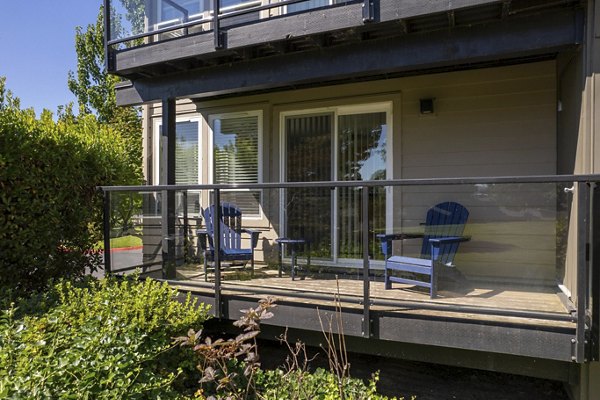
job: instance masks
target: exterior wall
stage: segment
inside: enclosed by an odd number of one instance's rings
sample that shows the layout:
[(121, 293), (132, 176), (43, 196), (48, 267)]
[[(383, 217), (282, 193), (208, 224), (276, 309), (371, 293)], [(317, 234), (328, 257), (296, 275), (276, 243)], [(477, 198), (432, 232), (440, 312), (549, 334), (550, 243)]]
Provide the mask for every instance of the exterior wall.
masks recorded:
[[(577, 172), (584, 173), (600, 173), (600, 2), (593, 0), (588, 0), (587, 5), (586, 43), (584, 47), (582, 68), (584, 79), (580, 115), (579, 140), (577, 150)], [(590, 362), (581, 366), (579, 381), (572, 386), (573, 397), (580, 400), (590, 400), (600, 398), (600, 362)], [(594, 319), (591, 324), (597, 326), (600, 322), (598, 315), (594, 315)], [(595, 280), (600, 279), (596, 276), (591, 277)], [(598, 238), (593, 238), (596, 243)]]
[[(178, 102), (178, 116), (189, 115), (197, 111), (203, 118), (203, 149), (208, 149), (208, 115), (262, 109), (264, 118), (263, 137), (263, 182), (276, 182), (280, 180), (280, 114), (289, 111), (378, 102), (391, 102), (393, 106), (393, 166), (390, 178), (413, 178), (553, 174), (557, 173), (556, 122), (556, 64), (553, 60), (538, 63), (428, 75), (397, 79), (301, 90), (194, 103), (187, 101)], [(454, 200), (463, 203), (472, 211), (466, 234), (473, 235), (473, 240), (463, 245), (455, 261), (462, 272), (470, 277), (492, 277), (496, 280), (511, 280), (528, 278), (529, 283), (552, 284), (556, 277), (556, 191), (554, 186), (544, 186), (545, 194), (540, 196), (540, 187), (517, 187), (477, 188), (471, 187), (396, 189), (393, 196), (394, 212), (394, 230), (417, 225), (421, 222), (427, 208), (441, 201)], [(276, 193), (263, 193), (263, 220), (248, 220), (247, 224), (264, 231), (261, 243), (265, 250), (272, 250), (272, 240), (278, 236), (279, 203)], [(435, 98), (435, 113), (431, 116), (420, 116), (418, 103), (420, 98)], [(149, 118), (160, 118), (160, 104), (149, 110)], [(208, 157), (203, 157), (204, 182), (208, 182)], [(404, 248), (405, 254), (418, 253), (417, 245)]]
[[(555, 63), (550, 61), (511, 67), (488, 69), (418, 77), (403, 88), (402, 124), (399, 175), (403, 178), (534, 175), (556, 174), (556, 106)], [(474, 187), (470, 186), (407, 188), (402, 190), (401, 201), (402, 207), (395, 207), (404, 214), (394, 216), (406, 226), (418, 226), (430, 205), (449, 200), (458, 201), (469, 209), (470, 215), (465, 234), (472, 236), (472, 241), (461, 246), (455, 261), (460, 271), (469, 277), (492, 277), (496, 281), (504, 279), (526, 281), (532, 284), (548, 284), (554, 282), (556, 271), (556, 190), (554, 185), (498, 185)], [(419, 115), (419, 102), (420, 98), (435, 98), (435, 113), (432, 117)], [(413, 254), (418, 254), (420, 246), (413, 246)]]

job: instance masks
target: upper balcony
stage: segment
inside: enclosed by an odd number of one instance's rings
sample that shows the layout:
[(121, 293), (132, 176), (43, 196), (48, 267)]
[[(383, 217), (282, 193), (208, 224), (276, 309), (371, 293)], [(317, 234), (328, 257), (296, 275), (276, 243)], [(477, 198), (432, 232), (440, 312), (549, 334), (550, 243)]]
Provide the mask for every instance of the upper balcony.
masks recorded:
[[(544, 54), (576, 41), (576, 23), (573, 17), (579, 2), (571, 0), (548, 1), (540, 0), (461, 0), (457, 1), (367, 0), (105, 0), (105, 21), (107, 62), (109, 72), (134, 81), (154, 82), (159, 78), (192, 71), (204, 71), (253, 62), (250, 71), (263, 70), (269, 65), (255, 61), (265, 60), (279, 66), (285, 58), (295, 57), (295, 64), (307, 54), (327, 54), (329, 60), (343, 60), (344, 65), (348, 64), (340, 53), (345, 49), (354, 53), (362, 72), (366, 76), (412, 70), (439, 67), (444, 62), (425, 62), (428, 54), (443, 55), (451, 65), (489, 58), (498, 60), (498, 52), (505, 53), (503, 57), (529, 56)], [(378, 48), (389, 51), (389, 65), (385, 68), (375, 65), (382, 55), (357, 54), (361, 48)], [(359, 76), (357, 72), (347, 73), (332, 66), (324, 70), (337, 70), (338, 77)], [(403, 65), (395, 65), (394, 54), (404, 54)], [(392, 44), (408, 48), (388, 50)], [(463, 50), (456, 44), (468, 41)], [(315, 81), (324, 82), (328, 78), (319, 76)], [(447, 48), (429, 48), (436, 43)], [(422, 35), (436, 31), (439, 36)], [(287, 84), (299, 84), (289, 78)], [(143, 97), (140, 102), (155, 100)], [(472, 31), (473, 27), (480, 27), (482, 31)], [(186, 93), (181, 96), (189, 96), (195, 93)]]

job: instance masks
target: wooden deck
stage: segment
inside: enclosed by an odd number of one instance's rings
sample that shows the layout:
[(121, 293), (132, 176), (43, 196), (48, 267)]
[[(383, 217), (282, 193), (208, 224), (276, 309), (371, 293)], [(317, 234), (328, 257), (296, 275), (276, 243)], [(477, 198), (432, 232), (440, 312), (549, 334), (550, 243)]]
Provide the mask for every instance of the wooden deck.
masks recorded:
[[(523, 285), (479, 282), (473, 282), (463, 278), (456, 279), (447, 276), (439, 281), (439, 296), (435, 299), (430, 299), (427, 291), (408, 285), (394, 284), (392, 290), (385, 290), (383, 282), (375, 280), (370, 282), (370, 298), (376, 302), (371, 309), (396, 313), (425, 316), (436, 318), (450, 318), (544, 327), (575, 328), (573, 322), (541, 318), (530, 318), (506, 315), (501, 310), (508, 310), (568, 315), (568, 311), (560, 298), (558, 288), (542, 287), (528, 287)], [(240, 295), (258, 299), (274, 292), (279, 301), (325, 306), (334, 304), (334, 296), (337, 292), (344, 299), (343, 306), (349, 308), (362, 308), (360, 301), (363, 295), (363, 281), (355, 275), (337, 278), (332, 274), (308, 274), (305, 279), (292, 281), (288, 274), (279, 277), (276, 270), (258, 267), (255, 271), (254, 278), (250, 277), (249, 271), (238, 268), (225, 268), (222, 273), (223, 278), (222, 289), (224, 295)], [(193, 287), (194, 283), (206, 281), (201, 267), (188, 267), (178, 269), (179, 288), (184, 289)], [(446, 310), (444, 306), (462, 306), (466, 311)], [(331, 296), (331, 301), (313, 298)], [(214, 277), (209, 271), (209, 282)], [(398, 305), (390, 304), (397, 301)]]

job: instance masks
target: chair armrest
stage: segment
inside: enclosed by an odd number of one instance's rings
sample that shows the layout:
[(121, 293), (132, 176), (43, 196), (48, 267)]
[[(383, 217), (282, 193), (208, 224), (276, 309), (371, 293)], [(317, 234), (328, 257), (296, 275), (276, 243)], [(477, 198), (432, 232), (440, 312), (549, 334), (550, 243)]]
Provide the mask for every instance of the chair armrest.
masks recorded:
[(395, 233), (391, 234), (377, 234), (376, 237), (382, 241), (397, 240), (403, 240), (410, 239), (421, 238), (425, 235), (422, 233)]
[(251, 235), (251, 245), (253, 249), (257, 246), (259, 238), (261, 231), (248, 229), (243, 229), (240, 231), (247, 233)]
[(434, 247), (438, 247), (444, 244), (458, 243), (463, 242), (470, 241), (471, 237), (467, 236), (459, 236), (457, 237), (451, 237), (435, 238), (429, 239), (429, 243)]
[(382, 252), (385, 257), (392, 254), (392, 241), (397, 240), (403, 240), (410, 239), (421, 238), (425, 235), (421, 233), (395, 233), (393, 234), (377, 234), (376, 236), (381, 242), (381, 246)]

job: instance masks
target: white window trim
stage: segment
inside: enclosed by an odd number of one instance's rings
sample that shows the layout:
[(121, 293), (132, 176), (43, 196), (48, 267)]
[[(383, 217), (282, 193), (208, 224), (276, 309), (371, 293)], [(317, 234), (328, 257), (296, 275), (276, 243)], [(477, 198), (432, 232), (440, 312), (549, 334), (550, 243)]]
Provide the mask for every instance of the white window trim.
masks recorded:
[[(257, 154), (258, 170), (257, 183), (263, 183), (263, 110), (250, 110), (252, 111), (238, 112), (229, 112), (214, 114), (210, 114), (208, 117), (208, 147), (207, 156), (208, 162), (207, 166), (208, 176), (208, 184), (214, 184), (214, 139), (213, 124), (214, 120), (219, 119), (254, 116), (258, 117), (258, 156)], [(264, 214), (262, 206), (263, 190), (260, 190), (259, 210), (259, 214), (244, 214), (242, 219), (255, 220), (260, 220), (264, 219)]]
[[(161, 130), (162, 120), (161, 118), (154, 118), (153, 125), (153, 141), (152, 145), (153, 163), (152, 169), (153, 171), (153, 185), (159, 185), (160, 179), (160, 141), (162, 134)], [(198, 183), (201, 183), (203, 168), (204, 152), (203, 154), (202, 137), (203, 125), (200, 116), (196, 115), (192, 116), (181, 116), (176, 118), (176, 123), (181, 122), (198, 122), (198, 150), (199, 154), (198, 161)]]
[[(358, 104), (343, 104), (336, 106), (292, 110), (281, 112), (279, 119), (279, 139), (280, 146), (279, 179), (280, 183), (286, 182), (286, 151), (287, 145), (285, 127), (285, 119), (290, 116), (294, 116), (333, 113), (333, 162), (331, 174), (333, 179), (337, 181), (338, 149), (338, 117), (344, 115), (363, 114), (377, 112), (385, 112), (388, 129), (386, 140), (386, 153), (392, 156), (386, 158), (386, 179), (393, 179), (393, 140), (394, 135), (393, 118), (393, 101), (374, 102)], [(336, 228), (337, 220), (337, 188), (333, 199), (332, 226), (332, 257), (334, 264), (342, 261), (346, 262), (351, 259), (339, 258), (337, 245), (338, 241), (338, 233)], [(391, 217), (393, 213), (393, 194), (392, 187), (386, 187), (386, 215)], [(284, 202), (283, 189), (280, 189), (280, 197), (279, 215), (283, 232), (287, 229), (284, 213)], [(391, 218), (386, 218), (386, 232), (391, 232), (393, 225)]]

